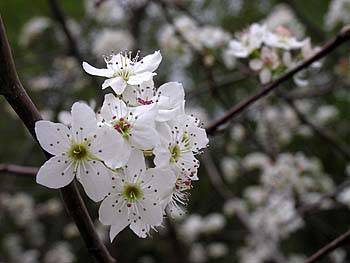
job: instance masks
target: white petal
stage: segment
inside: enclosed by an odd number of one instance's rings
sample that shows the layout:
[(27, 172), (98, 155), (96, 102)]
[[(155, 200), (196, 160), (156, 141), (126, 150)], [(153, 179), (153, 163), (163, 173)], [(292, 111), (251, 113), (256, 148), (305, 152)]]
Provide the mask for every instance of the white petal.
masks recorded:
[(114, 77), (116, 78), (106, 79), (102, 85), (102, 89), (104, 89), (108, 87), (111, 87), (115, 93), (119, 95), (123, 93), (127, 85), (126, 81), (121, 77)]
[[(138, 150), (134, 149), (136, 150), (131, 151), (130, 157), (125, 170), (125, 174), (128, 178), (129, 181), (136, 181), (138, 177), (141, 173), (141, 171), (146, 171), (146, 168), (144, 156), (142, 152), (143, 151)], [(137, 175), (137, 177), (133, 177), (136, 175)]]
[(127, 208), (125, 203), (122, 198), (116, 195), (111, 195), (109, 196), (103, 200), (99, 208), (99, 219), (102, 224), (107, 225), (111, 225), (116, 223), (120, 221), (124, 218), (128, 219)]
[(59, 123), (55, 123), (48, 121), (41, 120), (35, 123), (35, 130), (37, 138), (42, 148), (46, 151), (53, 155), (60, 155), (63, 153), (68, 151), (70, 146), (70, 142), (69, 137), (71, 137), (71, 133), (67, 127)]
[(163, 215), (161, 207), (160, 202), (154, 199), (149, 198), (145, 198), (145, 200), (140, 200), (135, 203), (137, 206), (141, 219), (140, 219), (143, 223), (151, 225), (157, 226), (161, 224), (163, 219)]
[(43, 164), (39, 170), (36, 178), (36, 182), (47, 187), (57, 189), (65, 186), (69, 184), (73, 179), (75, 175), (74, 172), (74, 164), (67, 158), (63, 156), (55, 156), (50, 159)]
[(173, 118), (184, 113), (183, 107), (181, 106), (180, 106), (173, 109), (166, 110), (162, 109), (159, 109), (156, 117), (155, 120), (159, 122), (163, 122), (168, 121)]
[(136, 148), (144, 150), (148, 150), (152, 149), (161, 143), (158, 136), (156, 130), (150, 127), (149, 126), (146, 130), (146, 127), (134, 127), (130, 133), (132, 135), (129, 140), (130, 140), (131, 145), (135, 146)]
[(89, 198), (96, 202), (100, 201), (106, 196), (109, 191), (110, 193), (111, 185), (111, 180), (109, 172), (107, 168), (99, 161), (93, 160), (91, 161), (87, 161), (82, 163), (79, 168), (80, 169), (79, 177), (77, 177), (79, 181), (82, 185), (85, 191)]
[(189, 134), (192, 134), (196, 136), (191, 137), (190, 142), (190, 146), (191, 144), (192, 151), (197, 152), (201, 149), (206, 147), (209, 142), (208, 138), (207, 137), (205, 129), (197, 127), (193, 127), (193, 126), (189, 128)]
[(86, 104), (79, 102), (77, 102), (73, 104), (72, 109), (72, 131), (73, 135), (78, 143), (84, 142), (84, 138), (85, 138), (89, 137), (92, 133), (96, 132), (97, 127), (97, 123), (96, 116), (93, 110)]
[(162, 59), (162, 57), (160, 51), (157, 51), (152, 54), (148, 55), (145, 57), (140, 61), (135, 64), (134, 69), (135, 73), (150, 72), (151, 72), (155, 71), (158, 67)]
[[(152, 178), (151, 183), (150, 181), (151, 187), (151, 192), (154, 192), (154, 190), (157, 190), (157, 195), (160, 200), (167, 199), (171, 196), (171, 195), (175, 186), (176, 181), (176, 177), (173, 171), (167, 168), (149, 168), (145, 173), (141, 175), (140, 179), (144, 179), (145, 182), (148, 178)], [(146, 188), (145, 191), (147, 191)]]
[(72, 122), (72, 116), (70, 112), (66, 111), (61, 111), (60, 113), (59, 111), (58, 117), (58, 121), (62, 123), (67, 126), (70, 126)]
[(253, 59), (249, 61), (249, 66), (252, 70), (257, 71), (261, 69), (263, 65), (263, 62), (259, 59)]
[(83, 68), (87, 73), (92, 75), (105, 77), (110, 78), (112, 77), (114, 73), (113, 70), (109, 69), (99, 69), (92, 66), (86, 62), (83, 62), (82, 67), (83, 65)]
[(129, 223), (127, 219), (127, 217), (122, 217), (116, 221), (115, 222), (112, 226), (111, 224), (110, 232), (109, 237), (110, 235), (110, 241), (112, 242), (117, 235), (118, 234), (126, 227)]
[(155, 154), (154, 163), (155, 163), (157, 167), (168, 167), (169, 165), (169, 161), (171, 157), (171, 153), (170, 152), (167, 148), (168, 147), (162, 146), (158, 146), (153, 150), (154, 156)]
[(129, 157), (127, 152), (123, 151), (125, 140), (117, 131), (110, 127), (105, 126), (98, 129), (94, 137), (91, 141), (89, 151), (95, 156), (104, 161), (106, 165), (112, 169), (116, 169), (117, 168), (125, 165)]
[(184, 100), (185, 96), (184, 89), (181, 83), (175, 82), (168, 82), (170, 83), (166, 83), (159, 87), (158, 92), (160, 94), (163, 96), (169, 97), (170, 101), (170, 105), (175, 106), (179, 105), (180, 103), (181, 105)]
[(105, 97), (102, 108), (101, 109), (101, 114), (104, 119), (108, 122), (110, 122), (115, 119), (125, 118), (127, 116), (128, 110), (127, 112), (127, 107), (123, 101), (115, 97), (113, 94), (110, 93), (105, 95)]
[(156, 74), (157, 73), (146, 72), (142, 72), (144, 73), (141, 73), (131, 76), (127, 82), (130, 85), (139, 85), (144, 82), (146, 81), (150, 81)]
[(272, 74), (271, 71), (265, 68), (265, 69), (262, 70), (259, 74), (260, 81), (262, 84), (266, 84), (270, 82), (272, 78)]
[(172, 141), (172, 137), (171, 128), (167, 123), (157, 123), (156, 125), (156, 129), (163, 142), (166, 144)]
[(139, 237), (142, 238), (146, 238), (147, 236), (147, 234), (150, 228), (149, 225), (142, 223), (144, 222), (138, 221), (136, 223), (132, 222), (130, 225), (130, 229)]

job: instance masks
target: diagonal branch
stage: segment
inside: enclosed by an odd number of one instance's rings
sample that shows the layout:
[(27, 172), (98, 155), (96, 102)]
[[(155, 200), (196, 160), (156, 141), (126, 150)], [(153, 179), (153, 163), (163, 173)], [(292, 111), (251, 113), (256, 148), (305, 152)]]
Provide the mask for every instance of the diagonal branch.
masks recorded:
[[(24, 89), (18, 77), (15, 67), (9, 44), (7, 38), (3, 22), (0, 15), (0, 94), (3, 95), (15, 111), (35, 140), (37, 141), (34, 128), (35, 126), (35, 122), (42, 118), (38, 110)], [(86, 207), (80, 195), (75, 182), (74, 182), (69, 185), (60, 189), (63, 201), (67, 209), (74, 220), (79, 230), (89, 252), (95, 259), (98, 262), (110, 263), (115, 262), (98, 236)], [(51, 155), (46, 152), (44, 152), (47, 158), (51, 158)]]
[(306, 68), (316, 61), (326, 56), (344, 43), (350, 40), (350, 24), (341, 30), (336, 37), (331, 40), (322, 47), (319, 52), (318, 52), (308, 59), (294, 68), (287, 72), (275, 81), (259, 90), (257, 93), (240, 102), (231, 108), (221, 117), (211, 123), (206, 129), (208, 134), (214, 135), (219, 126), (223, 125), (236, 115), (241, 112), (261, 98), (267, 95), (272, 91), (277, 88), (280, 84), (290, 79), (297, 73)]
[(319, 250), (307, 259), (304, 263), (307, 263), (320, 262), (319, 260), (331, 252), (338, 248), (342, 246), (346, 243), (349, 243), (350, 241), (350, 230), (348, 230), (337, 238)]

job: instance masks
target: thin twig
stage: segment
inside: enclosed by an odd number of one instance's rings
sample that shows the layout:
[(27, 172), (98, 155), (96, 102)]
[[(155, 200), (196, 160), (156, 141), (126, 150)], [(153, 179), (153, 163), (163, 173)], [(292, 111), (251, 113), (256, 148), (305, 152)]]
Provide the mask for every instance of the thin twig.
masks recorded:
[(212, 184), (214, 188), (223, 199), (227, 200), (233, 197), (233, 196), (230, 190), (228, 189), (215, 165), (214, 161), (211, 156), (209, 151), (204, 151), (203, 155), (202, 153), (200, 157), (200, 158), (206, 170), (211, 183)]
[(12, 173), (25, 176), (28, 177), (28, 176), (32, 178), (36, 175), (39, 169), (38, 167), (28, 166), (24, 166), (12, 164), (8, 164), (4, 163), (2, 164), (0, 164), (0, 173)]
[(60, 26), (63, 32), (66, 37), (67, 45), (69, 47), (71, 55), (77, 59), (79, 63), (79, 64), (83, 62), (83, 58), (80, 52), (77, 44), (72, 33), (68, 27), (66, 19), (60, 6), (57, 0), (48, 0), (49, 5), (53, 16)]
[[(34, 139), (37, 141), (34, 128), (36, 121), (42, 119), (41, 115), (22, 86), (17, 74), (4, 26), (1, 16), (0, 17), (0, 92), (10, 104), (31, 134)], [(76, 186), (75, 181), (60, 190), (65, 206), (74, 220), (79, 230), (89, 252), (98, 262), (111, 263), (115, 261), (110, 255), (103, 243), (99, 238), (89, 214)], [(51, 155), (43, 150), (48, 160), (51, 156)]]
[(275, 81), (259, 90), (257, 93), (240, 102), (227, 111), (224, 115), (211, 123), (206, 129), (208, 134), (214, 135), (219, 126), (223, 125), (236, 115), (254, 103), (261, 98), (267, 95), (272, 91), (277, 88), (280, 84), (290, 79), (297, 73), (306, 68), (313, 63), (318, 60), (326, 56), (334, 50), (350, 39), (350, 26), (348, 25), (341, 30), (335, 38), (331, 40), (322, 47), (319, 52), (318, 52), (308, 59), (294, 68), (287, 72)]
[(317, 262), (331, 252), (338, 248), (342, 246), (346, 243), (350, 242), (350, 230), (348, 230), (337, 238), (319, 250), (311, 256), (304, 262), (306, 263), (310, 263)]

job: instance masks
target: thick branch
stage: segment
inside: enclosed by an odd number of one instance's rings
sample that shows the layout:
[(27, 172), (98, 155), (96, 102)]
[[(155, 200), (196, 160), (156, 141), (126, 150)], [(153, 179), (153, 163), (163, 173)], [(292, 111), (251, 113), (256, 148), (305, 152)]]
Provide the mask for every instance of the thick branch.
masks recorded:
[(39, 167), (26, 166), (22, 166), (13, 164), (9, 164), (3, 163), (4, 164), (0, 164), (0, 173), (4, 173), (4, 172), (17, 174), (20, 175), (32, 177), (36, 175), (39, 169), (37, 168)]
[(317, 262), (325, 256), (339, 247), (343, 246), (346, 243), (350, 242), (350, 230), (348, 230), (348, 231), (341, 235), (330, 243), (325, 246), (319, 250), (311, 256), (304, 262), (306, 263), (310, 263)]
[[(35, 123), (42, 118), (39, 112), (24, 89), (18, 77), (7, 38), (3, 22), (0, 15), (0, 93), (5, 96), (5, 97), (29, 131), (34, 139), (36, 140), (36, 136), (34, 131)], [(106, 248), (99, 238), (83, 201), (74, 182), (73, 183), (61, 189), (61, 193), (65, 206), (74, 220), (79, 230), (87, 248), (90, 254), (94, 257), (97, 262), (107, 262), (105, 263), (115, 262), (115, 260), (111, 257)], [(51, 158), (50, 154), (44, 152), (47, 158)]]
[(287, 72), (275, 81), (259, 90), (256, 94), (240, 102), (227, 111), (222, 117), (215, 120), (207, 127), (207, 134), (214, 135), (219, 126), (223, 125), (236, 115), (254, 103), (261, 98), (267, 95), (272, 91), (277, 88), (280, 84), (290, 79), (297, 73), (306, 68), (316, 61), (326, 56), (338, 47), (350, 39), (350, 26), (345, 26), (336, 37), (323, 46), (320, 51), (294, 68)]

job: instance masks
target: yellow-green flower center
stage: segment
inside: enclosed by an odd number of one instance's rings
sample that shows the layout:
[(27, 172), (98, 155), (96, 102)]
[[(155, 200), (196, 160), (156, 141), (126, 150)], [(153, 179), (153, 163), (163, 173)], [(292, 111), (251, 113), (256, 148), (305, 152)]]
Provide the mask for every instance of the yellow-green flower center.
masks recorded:
[(74, 160), (77, 161), (79, 161), (87, 158), (89, 154), (87, 147), (85, 144), (73, 144), (70, 149), (68, 153), (68, 156)]
[(171, 156), (169, 161), (170, 163), (174, 163), (180, 156), (181, 151), (179, 146), (177, 144), (175, 145), (170, 148)]
[(122, 196), (126, 198), (130, 203), (136, 202), (139, 199), (143, 197), (143, 192), (139, 185), (137, 184), (126, 184), (122, 193)]

